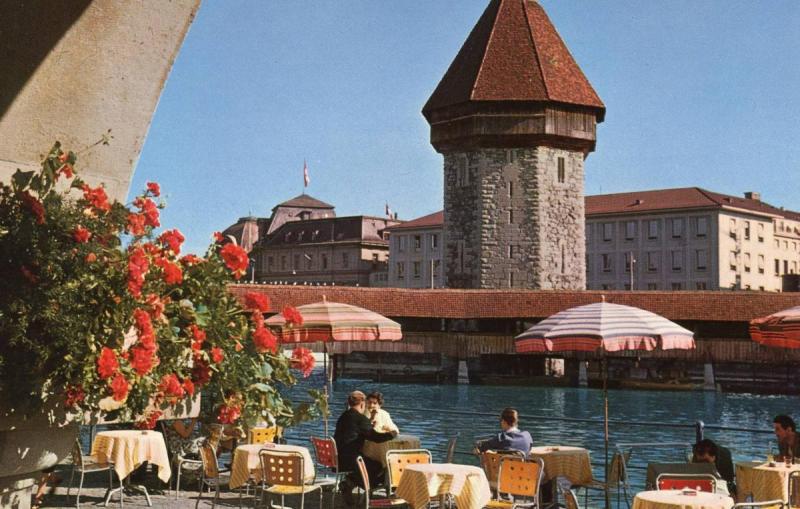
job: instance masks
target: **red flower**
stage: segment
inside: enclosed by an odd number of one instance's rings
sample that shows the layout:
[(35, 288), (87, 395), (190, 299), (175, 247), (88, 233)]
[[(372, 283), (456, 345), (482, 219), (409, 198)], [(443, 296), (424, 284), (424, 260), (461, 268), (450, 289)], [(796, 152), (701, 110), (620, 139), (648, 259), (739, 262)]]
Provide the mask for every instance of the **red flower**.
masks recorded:
[(22, 274), (31, 284), (37, 284), (39, 281), (39, 277), (35, 274), (27, 267), (23, 265), (19, 268)]
[(242, 248), (232, 243), (228, 243), (221, 249), (220, 253), (226, 265), (233, 273), (235, 278), (238, 279), (244, 274), (247, 269), (249, 262), (247, 252)]
[(157, 410), (149, 412), (145, 418), (135, 423), (135, 427), (138, 429), (150, 430), (155, 428), (158, 420), (162, 417), (162, 412)]
[(97, 260), (97, 256), (95, 253), (91, 252), (86, 255), (85, 260), (88, 263), (92, 263), (96, 261)]
[(25, 193), (21, 193), (21, 197), (23, 202), (27, 208), (31, 211), (36, 218), (37, 224), (45, 224), (45, 211), (43, 206), (41, 202), (27, 191), (23, 192)]
[(76, 242), (80, 243), (84, 243), (88, 242), (91, 236), (92, 235), (90, 231), (82, 226), (77, 226), (73, 233), (73, 238)]
[(239, 340), (237, 340), (235, 341), (235, 345), (234, 347), (236, 352), (238, 352), (242, 351), (244, 347), (243, 346)]
[(130, 365), (138, 375), (143, 376), (149, 373), (158, 363), (158, 359), (154, 354), (155, 350), (142, 346), (136, 346), (130, 349), (131, 354)]
[(149, 262), (145, 253), (141, 247), (137, 247), (131, 251), (128, 263), (128, 288), (130, 293), (136, 298), (141, 297), (141, 291), (145, 281), (145, 275), (149, 268)]
[(184, 388), (178, 378), (176, 374), (172, 373), (173, 374), (164, 375), (159, 386), (159, 390), (169, 397), (183, 398), (185, 394)]
[(145, 224), (152, 227), (156, 228), (160, 226), (159, 217), (159, 213), (157, 205), (149, 198), (138, 197), (134, 202), (134, 206), (140, 209), (145, 218)]
[(163, 317), (164, 312), (166, 303), (157, 295), (152, 293), (147, 295), (145, 302), (150, 308), (149, 314), (152, 319), (157, 320)]
[(180, 259), (180, 262), (184, 265), (190, 266), (195, 265), (200, 263), (204, 260), (192, 254), (187, 254)]
[(256, 328), (262, 328), (264, 325), (264, 320), (263, 315), (260, 311), (256, 310), (254, 310), (252, 314), (252, 320)]
[(85, 393), (82, 387), (78, 386), (69, 386), (66, 391), (65, 400), (65, 408), (73, 408), (83, 402), (85, 398)]
[(211, 378), (211, 372), (208, 364), (199, 354), (195, 354), (192, 372), (192, 381), (199, 386), (203, 386), (209, 382)]
[(158, 183), (152, 182), (147, 182), (146, 185), (148, 191), (155, 197), (161, 196), (160, 195), (160, 187)]
[[(73, 169), (71, 165), (67, 163), (65, 163), (60, 167), (58, 171), (57, 176), (62, 174), (67, 178), (72, 178), (74, 175)], [(59, 159), (61, 159), (60, 156)]]
[(124, 401), (127, 397), (130, 387), (130, 385), (127, 380), (119, 371), (111, 382), (110, 386), (114, 400), (119, 401)]
[(218, 420), (219, 422), (225, 424), (234, 424), (238, 420), (241, 415), (241, 408), (236, 405), (232, 405), (224, 404), (219, 407)]
[(205, 331), (199, 328), (195, 324), (189, 325), (189, 330), (193, 337), (193, 341), (191, 347), (193, 351), (201, 351), (203, 343), (206, 339), (206, 335)]
[(218, 347), (213, 347), (210, 352), (212, 361), (217, 364), (221, 363), (224, 358), (224, 353), (222, 349)]
[(283, 309), (281, 313), (285, 320), (287, 326), (302, 326), (304, 322), (301, 314), (295, 307), (287, 305)]
[(183, 279), (183, 274), (180, 266), (163, 258), (155, 261), (157, 265), (162, 268), (164, 275), (164, 281), (170, 285), (177, 285), (181, 283)]
[(225, 238), (219, 231), (213, 233), (213, 239), (214, 239), (216, 243), (223, 243), (225, 239)]
[(270, 304), (268, 296), (266, 295), (253, 292), (250, 292), (244, 295), (245, 303), (245, 308), (250, 309), (257, 310), (261, 312), (265, 312), (269, 311)]
[(264, 353), (271, 351), (273, 354), (277, 352), (277, 339), (266, 327), (257, 327), (253, 333), (253, 341), (257, 352)]
[(119, 365), (115, 351), (107, 347), (103, 347), (97, 361), (97, 366), (98, 374), (101, 379), (107, 379), (116, 373), (119, 367)]
[(292, 364), (300, 369), (304, 377), (308, 377), (312, 372), (315, 362), (312, 352), (308, 349), (300, 347), (294, 349), (292, 353)]
[(127, 217), (127, 222), (126, 231), (131, 234), (135, 236), (142, 236), (145, 232), (145, 216), (141, 214), (133, 213), (129, 213)]
[(183, 389), (188, 396), (193, 396), (195, 391), (195, 387), (194, 384), (191, 379), (187, 378), (183, 380)]
[(93, 189), (86, 184), (81, 187), (84, 193), (84, 199), (93, 207), (97, 210), (104, 212), (110, 211), (111, 207), (106, 192), (102, 186)]
[(172, 230), (168, 230), (162, 233), (159, 238), (160, 242), (167, 247), (177, 256), (180, 252), (181, 245), (185, 239), (179, 230), (174, 229)]

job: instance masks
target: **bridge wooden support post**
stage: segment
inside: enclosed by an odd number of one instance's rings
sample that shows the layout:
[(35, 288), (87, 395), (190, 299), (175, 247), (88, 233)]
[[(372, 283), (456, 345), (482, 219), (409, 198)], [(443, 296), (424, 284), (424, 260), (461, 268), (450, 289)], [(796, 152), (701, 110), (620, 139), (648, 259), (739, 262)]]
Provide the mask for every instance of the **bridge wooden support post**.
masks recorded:
[(716, 387), (714, 371), (713, 364), (709, 361), (704, 364), (704, 376), (703, 391), (715, 391)]
[(458, 361), (458, 365), (457, 384), (469, 384), (469, 373), (467, 361), (462, 359)]
[(580, 360), (578, 363), (578, 383), (579, 387), (587, 387), (588, 383), (587, 362), (584, 360)]

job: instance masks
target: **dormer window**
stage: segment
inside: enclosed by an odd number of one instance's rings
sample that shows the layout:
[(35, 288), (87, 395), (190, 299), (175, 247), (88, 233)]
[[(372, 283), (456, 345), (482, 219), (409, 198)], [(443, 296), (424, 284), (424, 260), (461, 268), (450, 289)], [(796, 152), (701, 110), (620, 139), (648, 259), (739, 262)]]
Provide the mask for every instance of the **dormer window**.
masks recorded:
[(307, 220), (311, 218), (311, 212), (309, 211), (304, 210), (299, 213), (300, 220)]

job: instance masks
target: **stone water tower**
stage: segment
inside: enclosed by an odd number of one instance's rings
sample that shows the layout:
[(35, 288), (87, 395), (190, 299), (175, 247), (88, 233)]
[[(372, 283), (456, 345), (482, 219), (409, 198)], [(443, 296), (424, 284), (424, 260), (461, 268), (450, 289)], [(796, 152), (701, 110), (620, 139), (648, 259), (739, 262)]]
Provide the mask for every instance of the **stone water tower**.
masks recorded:
[(584, 160), (595, 148), (596, 124), (603, 121), (606, 108), (573, 58), (540, 4), (533, 0), (492, 0), (421, 112), (431, 125), (431, 143), (444, 158), (444, 212), (445, 284), (452, 288), (496, 288), (585, 289)]

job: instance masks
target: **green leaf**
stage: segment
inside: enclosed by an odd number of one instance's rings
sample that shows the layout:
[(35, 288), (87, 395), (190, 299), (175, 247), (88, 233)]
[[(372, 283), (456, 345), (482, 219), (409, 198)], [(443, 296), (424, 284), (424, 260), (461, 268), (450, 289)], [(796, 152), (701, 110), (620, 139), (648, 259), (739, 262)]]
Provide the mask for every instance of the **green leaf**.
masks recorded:
[(30, 171), (24, 172), (18, 169), (17, 170), (12, 177), (13, 185), (16, 190), (22, 190), (28, 186), (31, 180), (35, 173), (34, 171)]
[(251, 385), (251, 389), (252, 388), (264, 393), (272, 393), (273, 391), (272, 387), (266, 384), (262, 383), (258, 383)]

